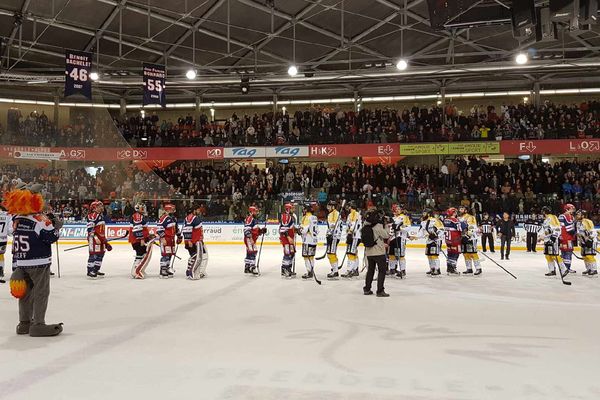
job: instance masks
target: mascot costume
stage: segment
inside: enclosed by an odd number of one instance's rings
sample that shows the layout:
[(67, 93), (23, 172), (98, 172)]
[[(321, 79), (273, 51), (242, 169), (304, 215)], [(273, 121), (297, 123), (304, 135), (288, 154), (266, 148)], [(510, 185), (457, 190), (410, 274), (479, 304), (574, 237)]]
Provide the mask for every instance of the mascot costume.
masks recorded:
[(55, 336), (63, 332), (62, 323), (46, 325), (45, 318), (50, 290), (50, 268), (52, 261), (52, 254), (51, 245), (58, 240), (60, 229), (63, 223), (52, 214), (44, 215), (42, 212), (44, 208), (44, 201), (40, 193), (41, 185), (33, 185), (18, 188), (6, 194), (4, 198), (3, 205), (13, 217), (13, 257), (16, 262), (16, 267), (10, 279), (11, 294), (19, 300), (19, 323), (16, 329), (17, 334), (22, 335), (28, 334), (33, 337)]

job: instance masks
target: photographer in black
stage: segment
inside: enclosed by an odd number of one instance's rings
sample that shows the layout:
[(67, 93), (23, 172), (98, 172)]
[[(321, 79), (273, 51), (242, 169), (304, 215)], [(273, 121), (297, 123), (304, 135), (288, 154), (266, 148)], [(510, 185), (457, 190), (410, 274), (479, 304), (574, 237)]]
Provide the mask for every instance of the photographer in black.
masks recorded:
[(373, 295), (371, 288), (376, 266), (378, 268), (377, 287), (376, 297), (390, 297), (383, 288), (387, 270), (386, 255), (386, 245), (385, 241), (389, 239), (389, 235), (388, 230), (385, 226), (384, 213), (376, 209), (371, 209), (366, 214), (365, 223), (361, 231), (361, 235), (362, 241), (365, 247), (365, 253), (368, 265), (368, 271), (366, 275), (365, 285), (363, 289), (365, 295)]

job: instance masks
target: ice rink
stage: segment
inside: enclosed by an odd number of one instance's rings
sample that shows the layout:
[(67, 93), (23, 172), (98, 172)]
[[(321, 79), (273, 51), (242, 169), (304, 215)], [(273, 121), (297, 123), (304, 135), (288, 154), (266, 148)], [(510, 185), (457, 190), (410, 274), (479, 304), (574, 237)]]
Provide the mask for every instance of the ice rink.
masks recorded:
[[(185, 261), (177, 261), (175, 279), (158, 279), (158, 253), (156, 248), (145, 281), (132, 280), (129, 276), (133, 254), (129, 246), (119, 244), (105, 259), (106, 278), (94, 281), (85, 278), (86, 249), (60, 254), (62, 278), (53, 278), (47, 323), (64, 322), (64, 334), (54, 338), (34, 338), (16, 335), (17, 305), (5, 284), (0, 293), (0, 399), (228, 399), (277, 400), (336, 399), (600, 399), (600, 343), (600, 280), (570, 275), (571, 287), (562, 285), (559, 278), (546, 278), (544, 256), (517, 251), (503, 264), (518, 276), (517, 281), (486, 260), (482, 277), (427, 277), (423, 249), (408, 249), (408, 280), (387, 279), (388, 299), (362, 296), (363, 279), (351, 281), (326, 281), (325, 276), (329, 269), (326, 259), (317, 263), (317, 274), (324, 282), (280, 279), (281, 248), (277, 246), (265, 246), (261, 263), (263, 275), (259, 279), (243, 275), (244, 246), (208, 246), (210, 257), (207, 279), (196, 281), (184, 280)], [(302, 260), (298, 256), (296, 270), (304, 273)], [(581, 273), (583, 263), (576, 259), (573, 266)]]

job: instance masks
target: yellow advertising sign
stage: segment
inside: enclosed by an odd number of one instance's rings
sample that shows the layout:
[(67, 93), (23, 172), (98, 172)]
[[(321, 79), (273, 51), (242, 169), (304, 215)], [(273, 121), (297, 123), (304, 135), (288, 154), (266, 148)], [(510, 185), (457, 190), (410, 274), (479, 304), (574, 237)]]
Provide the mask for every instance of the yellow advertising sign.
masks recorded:
[(500, 154), (500, 142), (456, 142), (454, 143), (438, 143), (416, 144), (400, 144), (400, 156), (442, 155), (462, 155), (491, 154)]
[(465, 155), (488, 154), (500, 154), (500, 142), (457, 142), (455, 143), (448, 143), (448, 154), (461, 154)]
[(438, 143), (431, 143), (427, 144), (400, 144), (400, 155), (405, 156), (433, 155), (448, 154), (448, 144)]

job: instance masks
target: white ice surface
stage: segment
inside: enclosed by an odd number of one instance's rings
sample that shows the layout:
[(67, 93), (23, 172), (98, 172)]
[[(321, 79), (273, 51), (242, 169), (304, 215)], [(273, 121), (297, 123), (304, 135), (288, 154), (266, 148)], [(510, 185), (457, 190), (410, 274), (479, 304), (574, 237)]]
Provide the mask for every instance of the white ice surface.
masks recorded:
[[(563, 286), (558, 278), (545, 278), (546, 267), (542, 255), (517, 252), (504, 265), (518, 276), (517, 281), (486, 260), (483, 277), (426, 277), (426, 260), (421, 249), (408, 249), (408, 280), (386, 280), (389, 299), (362, 296), (363, 281), (326, 281), (327, 259), (317, 262), (317, 272), (324, 284), (279, 278), (280, 247), (265, 246), (261, 263), (263, 275), (256, 279), (243, 275), (243, 246), (211, 246), (207, 280), (185, 281), (183, 260), (176, 263), (176, 278), (169, 280), (158, 279), (158, 253), (154, 253), (146, 281), (129, 279), (132, 252), (128, 245), (118, 245), (105, 259), (106, 279), (92, 281), (85, 278), (86, 249), (61, 254), (62, 279), (53, 278), (47, 322), (64, 322), (64, 334), (54, 338), (32, 338), (14, 334), (18, 318), (16, 301), (10, 297), (7, 283), (0, 292), (0, 399), (251, 399), (255, 400), (358, 399), (600, 399), (600, 343), (600, 280), (571, 275), (572, 287)], [(575, 259), (574, 266), (581, 272), (583, 263)], [(298, 256), (297, 272), (305, 272)]]

